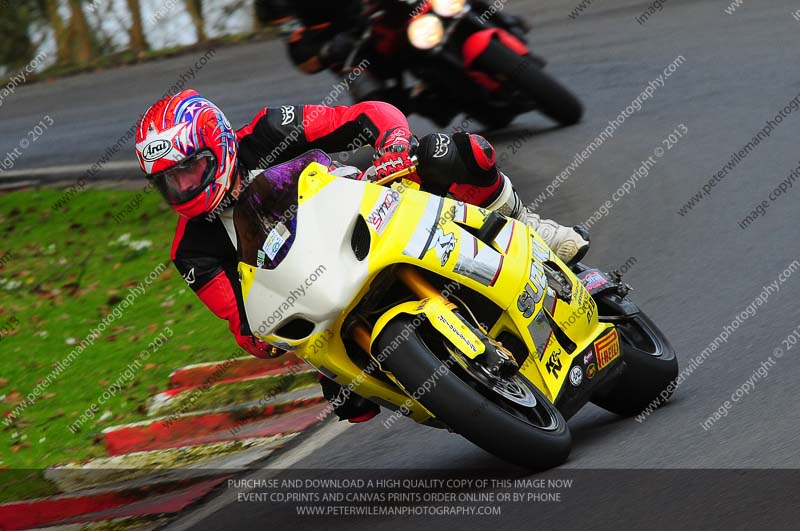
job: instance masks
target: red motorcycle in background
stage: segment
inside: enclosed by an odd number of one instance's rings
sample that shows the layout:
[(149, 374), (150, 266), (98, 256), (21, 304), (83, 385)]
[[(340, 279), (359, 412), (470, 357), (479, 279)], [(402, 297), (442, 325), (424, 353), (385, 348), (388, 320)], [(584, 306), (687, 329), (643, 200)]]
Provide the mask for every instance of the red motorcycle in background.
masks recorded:
[(385, 11), (379, 7), (365, 17), (365, 24), (340, 72), (359, 73), (365, 57), (369, 60), (368, 75), (354, 83), (350, 91), (355, 100), (382, 99), (395, 105), (407, 114), (419, 114), (430, 119), (440, 126), (446, 126), (458, 114), (463, 112), (490, 128), (502, 128), (512, 122), (516, 116), (536, 109), (563, 126), (575, 124), (582, 118), (583, 108), (579, 100), (568, 90), (543, 70), (546, 62), (531, 52), (525, 39), (528, 27), (520, 18), (502, 13), (505, 4), (460, 0), (431, 0), (423, 2), (405, 2), (408, 11), (400, 29), (396, 23), (385, 23)]

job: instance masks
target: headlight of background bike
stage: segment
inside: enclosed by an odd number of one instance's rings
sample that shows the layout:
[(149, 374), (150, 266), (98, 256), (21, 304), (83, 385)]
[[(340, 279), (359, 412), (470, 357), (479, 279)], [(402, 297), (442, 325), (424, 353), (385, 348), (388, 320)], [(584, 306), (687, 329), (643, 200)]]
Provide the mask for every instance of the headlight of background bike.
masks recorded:
[(431, 49), (437, 45), (442, 41), (444, 33), (444, 27), (442, 21), (435, 15), (429, 13), (418, 18), (411, 23), (408, 28), (408, 36), (409, 40), (414, 47), (424, 50)]
[(431, 4), (434, 12), (440, 16), (445, 17), (451, 17), (459, 13), (463, 10), (465, 4), (465, 0), (432, 0)]

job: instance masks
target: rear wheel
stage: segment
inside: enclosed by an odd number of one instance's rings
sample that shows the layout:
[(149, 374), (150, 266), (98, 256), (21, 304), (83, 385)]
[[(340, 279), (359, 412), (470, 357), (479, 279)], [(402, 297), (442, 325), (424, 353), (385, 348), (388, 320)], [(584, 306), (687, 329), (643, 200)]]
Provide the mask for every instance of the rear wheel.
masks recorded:
[(396, 378), (410, 394), (416, 392), (420, 403), (451, 429), (487, 451), (514, 464), (533, 469), (543, 469), (557, 466), (566, 460), (571, 446), (571, 436), (565, 419), (539, 389), (517, 374), (506, 378), (497, 377), (477, 363), (461, 357), (444, 339), (426, 325), (414, 327), (410, 316), (400, 316), (387, 325), (376, 342), (378, 352), (391, 352), (382, 363)]
[(624, 366), (621, 373), (609, 386), (597, 391), (591, 401), (601, 407), (619, 415), (626, 416), (636, 415), (651, 406), (654, 409), (666, 402), (673, 392), (667, 389), (678, 373), (678, 365), (675, 352), (664, 335), (648, 317), (641, 313), (612, 320), (617, 327)]
[(481, 71), (491, 75), (499, 81), (519, 91), (523, 98), (533, 100), (538, 110), (563, 126), (573, 125), (580, 121), (583, 113), (583, 107), (579, 100), (567, 89), (540, 68), (539, 64), (530, 55), (520, 56), (498, 41), (493, 39), (487, 48), (476, 60), (475, 65)]

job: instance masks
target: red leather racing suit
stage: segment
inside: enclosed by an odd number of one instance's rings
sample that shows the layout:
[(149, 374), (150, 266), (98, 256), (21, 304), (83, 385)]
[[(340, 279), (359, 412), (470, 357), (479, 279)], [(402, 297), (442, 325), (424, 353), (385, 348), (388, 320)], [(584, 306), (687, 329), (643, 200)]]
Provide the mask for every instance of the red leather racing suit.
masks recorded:
[[(399, 127), (410, 135), (407, 118), (393, 106), (380, 102), (363, 102), (350, 106), (330, 107), (315, 105), (264, 108), (248, 125), (237, 131), (240, 171), (246, 172), (284, 162), (314, 148), (335, 153), (349, 149), (355, 138), (367, 138), (374, 146)], [(267, 358), (270, 346), (254, 338), (247, 323), (238, 275), (238, 253), (230, 240), (219, 215), (193, 219), (179, 218), (170, 257), (188, 285), (217, 317), (226, 320), (239, 345), (255, 356)], [(438, 151), (429, 167), (431, 191), (435, 188), (441, 193), (449, 191), (456, 198), (480, 205), (491, 199), (501, 183), (494, 165), (494, 151), (490, 144), (476, 135), (463, 135), (450, 142), (455, 137), (438, 133), (443, 138), (438, 140), (432, 134), (421, 142), (422, 149), (428, 144)], [(462, 159), (467, 159), (465, 171), (456, 172), (467, 176), (451, 183), (448, 176)], [(441, 156), (443, 144), (446, 148), (452, 144), (453, 161)], [(456, 155), (456, 144), (461, 146), (460, 151), (470, 153), (467, 157)], [(426, 179), (420, 162), (419, 171), (424, 188)], [(443, 169), (435, 166), (447, 163)]]

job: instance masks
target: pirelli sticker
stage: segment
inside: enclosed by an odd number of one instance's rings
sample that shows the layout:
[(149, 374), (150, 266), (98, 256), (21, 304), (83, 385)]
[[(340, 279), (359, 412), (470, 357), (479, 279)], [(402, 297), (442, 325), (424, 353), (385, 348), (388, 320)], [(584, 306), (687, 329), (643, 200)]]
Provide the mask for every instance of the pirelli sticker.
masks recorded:
[(620, 348), (616, 329), (612, 329), (611, 333), (608, 334), (594, 343), (594, 347), (596, 355), (597, 371), (601, 370), (605, 367), (620, 355)]

